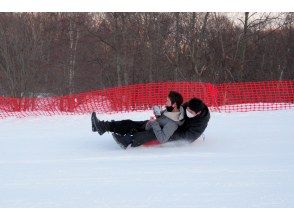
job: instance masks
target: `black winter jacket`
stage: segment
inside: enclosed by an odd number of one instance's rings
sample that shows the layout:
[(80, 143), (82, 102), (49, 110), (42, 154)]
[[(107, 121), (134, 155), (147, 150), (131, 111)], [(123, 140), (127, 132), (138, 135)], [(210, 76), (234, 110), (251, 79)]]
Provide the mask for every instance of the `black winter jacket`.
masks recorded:
[[(210, 113), (208, 108), (205, 104), (205, 107), (201, 114), (196, 116), (192, 118), (188, 118), (185, 110), (185, 120), (184, 124), (177, 129), (174, 133), (169, 140), (170, 141), (185, 140), (190, 142), (190, 143), (194, 141), (199, 138), (206, 128), (208, 124), (208, 122), (210, 118)], [(186, 103), (182, 105), (186, 111), (187, 105), (188, 103)]]

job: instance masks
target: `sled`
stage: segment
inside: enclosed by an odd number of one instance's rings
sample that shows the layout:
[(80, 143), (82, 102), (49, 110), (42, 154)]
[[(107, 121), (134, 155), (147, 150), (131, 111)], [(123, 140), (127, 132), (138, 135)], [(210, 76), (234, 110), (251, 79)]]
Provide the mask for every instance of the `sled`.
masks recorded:
[(161, 143), (157, 140), (153, 140), (148, 142), (142, 145), (145, 147), (152, 147), (160, 144)]

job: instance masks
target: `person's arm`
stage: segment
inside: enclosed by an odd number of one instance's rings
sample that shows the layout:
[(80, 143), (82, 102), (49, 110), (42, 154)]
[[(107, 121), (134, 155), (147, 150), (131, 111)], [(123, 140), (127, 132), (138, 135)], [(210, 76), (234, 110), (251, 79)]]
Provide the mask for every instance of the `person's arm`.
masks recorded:
[(172, 122), (168, 122), (162, 129), (157, 121), (155, 121), (151, 123), (151, 126), (156, 137), (160, 143), (164, 143), (168, 141), (170, 137), (171, 137), (178, 127), (178, 125), (177, 124)]
[(183, 132), (178, 129), (174, 132), (174, 134), (170, 137), (169, 141), (173, 141), (182, 140), (184, 139), (184, 132)]
[(201, 132), (200, 134), (196, 129), (193, 129), (193, 127), (190, 127), (187, 131), (183, 133), (183, 136), (184, 140), (185, 140), (191, 143), (193, 142), (201, 136)]
[(193, 142), (201, 136), (201, 134), (196, 127), (192, 127), (191, 125), (188, 130), (184, 131), (179, 130), (175, 131), (173, 135), (170, 137), (169, 141), (174, 141), (183, 140), (187, 141), (191, 143)]

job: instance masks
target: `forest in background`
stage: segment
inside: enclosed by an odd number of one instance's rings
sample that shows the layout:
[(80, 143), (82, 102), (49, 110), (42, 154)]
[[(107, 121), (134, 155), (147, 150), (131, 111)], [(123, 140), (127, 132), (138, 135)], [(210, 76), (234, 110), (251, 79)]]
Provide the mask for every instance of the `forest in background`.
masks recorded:
[(234, 17), (227, 13), (204, 12), (174, 13), (75, 13), (0, 13), (0, 96), (21, 97), (34, 97), (62, 95), (131, 84), (152, 82), (173, 81), (191, 81), (215, 83), (278, 80), (294, 80), (294, 13), (287, 12), (281, 13), (263, 13), (243, 12)]

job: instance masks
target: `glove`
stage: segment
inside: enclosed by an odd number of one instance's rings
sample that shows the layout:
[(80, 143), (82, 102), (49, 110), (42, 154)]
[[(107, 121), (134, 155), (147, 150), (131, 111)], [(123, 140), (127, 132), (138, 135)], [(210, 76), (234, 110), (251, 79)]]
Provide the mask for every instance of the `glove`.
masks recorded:
[(155, 116), (160, 116), (161, 114), (161, 107), (159, 106), (154, 106), (153, 108), (153, 112)]

